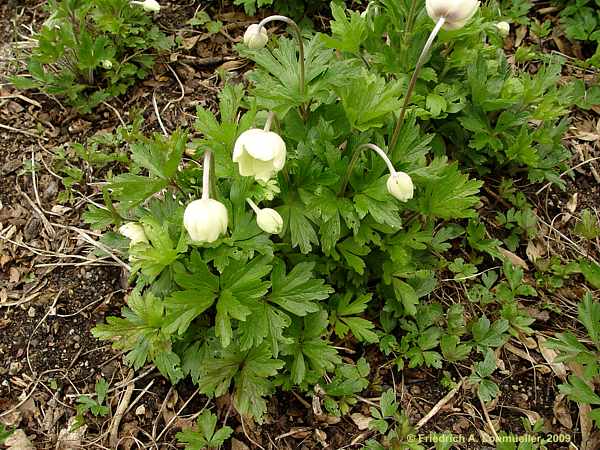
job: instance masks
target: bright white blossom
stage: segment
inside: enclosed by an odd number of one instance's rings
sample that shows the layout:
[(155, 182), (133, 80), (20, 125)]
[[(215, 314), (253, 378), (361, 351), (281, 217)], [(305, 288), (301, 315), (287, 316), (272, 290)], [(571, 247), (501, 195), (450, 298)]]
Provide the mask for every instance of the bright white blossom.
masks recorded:
[(426, 10), (431, 19), (437, 22), (443, 17), (445, 21), (443, 28), (450, 30), (462, 28), (473, 16), (476, 12), (480, 4), (480, 2), (476, 0), (426, 0)]
[(233, 161), (239, 164), (239, 171), (241, 176), (252, 176), (257, 180), (265, 182), (272, 178), (274, 175), (284, 167), (286, 156), (286, 145), (282, 138), (276, 133), (259, 129), (250, 129), (240, 135), (235, 144), (233, 155)]
[(143, 1), (131, 1), (131, 4), (139, 5), (146, 11), (152, 12), (156, 12), (160, 11), (161, 7), (159, 3), (155, 0), (145, 0)]
[(283, 229), (283, 219), (279, 213), (275, 210), (270, 208), (262, 208), (257, 215), (257, 223), (260, 228), (264, 231), (271, 234), (279, 234)]
[(138, 223), (133, 222), (129, 222), (119, 227), (119, 232), (124, 236), (130, 239), (132, 245), (139, 243), (147, 243), (148, 241), (145, 231), (142, 225)]
[(263, 27), (257, 24), (253, 24), (248, 27), (245, 33), (243, 39), (245, 45), (252, 49), (259, 49), (265, 47), (268, 41), (268, 35), (267, 30)]
[(506, 37), (510, 32), (510, 25), (509, 23), (505, 21), (501, 21), (496, 24), (496, 27), (501, 35), (501, 36)]
[(184, 226), (194, 242), (205, 243), (210, 243), (216, 241), (220, 235), (226, 232), (228, 224), (228, 213), (226, 207), (221, 203), (216, 200), (207, 198), (192, 201), (186, 208), (184, 214)]
[(275, 210), (270, 208), (259, 208), (251, 199), (247, 199), (248, 203), (257, 215), (257, 223), (259, 227), (264, 231), (270, 234), (279, 234), (283, 229), (283, 219), (279, 213)]
[(387, 186), (388, 192), (402, 202), (406, 202), (414, 197), (414, 186), (412, 180), (410, 176), (404, 172), (396, 172), (391, 174), (387, 181)]

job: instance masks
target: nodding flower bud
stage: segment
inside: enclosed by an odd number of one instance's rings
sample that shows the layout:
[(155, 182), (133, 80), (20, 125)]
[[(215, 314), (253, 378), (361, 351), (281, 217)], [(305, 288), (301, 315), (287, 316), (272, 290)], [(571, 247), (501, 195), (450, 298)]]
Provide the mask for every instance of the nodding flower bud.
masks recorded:
[(144, 228), (141, 224), (133, 222), (129, 222), (121, 226), (119, 229), (119, 233), (131, 240), (130, 245), (133, 245), (139, 243), (147, 243), (148, 241)]
[(228, 213), (226, 207), (221, 203), (216, 200), (208, 198), (205, 198), (193, 201), (186, 207), (184, 214), (184, 226), (193, 241), (201, 243), (210, 243), (216, 241), (220, 235), (226, 232), (228, 224)]
[(257, 180), (266, 182), (284, 167), (286, 156), (286, 145), (282, 138), (276, 133), (259, 129), (251, 129), (242, 133), (235, 143), (233, 155), (233, 161), (239, 164), (239, 171), (241, 176), (252, 176)]
[(402, 202), (406, 202), (414, 197), (414, 186), (412, 180), (410, 176), (404, 172), (396, 172), (391, 174), (387, 181), (387, 186), (388, 192)]
[(253, 24), (248, 27), (245, 33), (243, 39), (244, 44), (251, 49), (260, 49), (265, 47), (268, 41), (268, 35), (267, 30), (263, 27), (257, 24)]
[(160, 11), (161, 7), (159, 3), (155, 0), (146, 0), (142, 1), (131, 1), (130, 3), (132, 4), (139, 5), (146, 11), (152, 12), (156, 12)]
[(426, 0), (426, 10), (431, 19), (437, 22), (441, 19), (445, 19), (443, 28), (450, 30), (458, 29), (464, 27), (467, 22), (471, 19), (478, 9), (480, 2), (476, 0)]
[(496, 24), (496, 27), (502, 37), (505, 37), (509, 35), (510, 31), (510, 25), (509, 23), (505, 21), (501, 21)]
[(113, 65), (111, 61), (107, 59), (101, 61), (101, 65), (104, 69), (108, 70), (112, 69)]
[(283, 229), (283, 219), (279, 213), (275, 210), (270, 208), (259, 208), (251, 199), (247, 199), (247, 201), (256, 214), (257, 216), (257, 223), (259, 227), (264, 231), (270, 234), (279, 234)]

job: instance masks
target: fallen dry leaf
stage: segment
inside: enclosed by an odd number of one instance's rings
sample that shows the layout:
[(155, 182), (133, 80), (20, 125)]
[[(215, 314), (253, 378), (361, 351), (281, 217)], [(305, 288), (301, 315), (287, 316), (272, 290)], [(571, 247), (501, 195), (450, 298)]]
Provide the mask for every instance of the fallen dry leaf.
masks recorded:
[(361, 432), (362, 431), (368, 429), (370, 423), (373, 419), (362, 414), (358, 413), (353, 413), (352, 415), (351, 413), (351, 418)]
[(57, 445), (57, 450), (73, 450), (80, 449), (82, 445), (82, 440), (84, 437), (87, 430), (87, 425), (84, 425), (72, 431), (73, 426), (75, 423), (77, 417), (73, 416), (69, 420), (65, 428), (61, 429), (59, 433)]
[(9, 436), (4, 443), (8, 450), (35, 450), (35, 448), (23, 430), (18, 429)]
[(528, 270), (528, 266), (526, 262), (521, 258), (517, 255), (504, 248), (499, 248), (498, 251), (514, 265), (523, 268), (524, 270)]
[(528, 243), (526, 250), (526, 255), (530, 261), (535, 263), (541, 257), (545, 256), (546, 252), (545, 247), (541, 244), (537, 243), (532, 240), (531, 239)]
[(569, 430), (573, 428), (573, 424), (568, 405), (564, 394), (559, 394), (556, 398), (553, 405), (553, 410), (554, 416), (561, 425)]
[(557, 377), (563, 381), (565, 381), (567, 377), (567, 371), (566, 367), (563, 363), (559, 363), (555, 362), (557, 355), (557, 353), (552, 349), (547, 348), (544, 344), (547, 340), (542, 336), (537, 334), (538, 347), (540, 352), (550, 367)]
[(231, 442), (231, 449), (234, 450), (250, 450), (248, 446), (242, 442), (234, 438), (233, 438)]

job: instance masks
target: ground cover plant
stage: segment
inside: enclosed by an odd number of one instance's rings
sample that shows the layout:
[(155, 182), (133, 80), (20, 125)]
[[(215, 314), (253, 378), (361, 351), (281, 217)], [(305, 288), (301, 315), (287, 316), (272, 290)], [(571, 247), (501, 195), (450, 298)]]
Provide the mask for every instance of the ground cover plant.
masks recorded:
[(151, 13), (159, 10), (160, 6), (156, 1), (133, 2), (122, 0), (87, 1), (83, 0), (54, 0), (46, 4), (50, 15), (34, 38), (35, 45), (28, 59), (28, 70), (30, 77), (14, 78), (13, 83), (22, 88), (38, 87), (49, 94), (65, 98), (68, 103), (83, 112), (88, 112), (104, 100), (123, 94), (138, 79), (143, 79), (150, 73), (155, 61), (155, 53), (170, 49), (171, 41), (153, 24)]
[[(593, 87), (580, 82), (563, 82), (564, 57), (539, 53), (522, 60), (504, 51), (504, 38), (512, 29), (496, 3), (379, 0), (357, 10), (333, 1), (329, 28), (321, 32), (299, 26), (287, 16), (268, 16), (249, 25), (236, 47), (238, 56), (254, 63), (242, 80), (219, 71), (220, 87), (212, 107), (197, 101), (193, 126), (168, 130), (154, 96), (151, 110), (161, 131), (149, 134), (135, 111), (114, 131), (59, 151), (53, 163), (67, 190), (60, 198), (64, 205), (80, 205), (74, 187), (84, 183), (85, 171), (78, 168), (77, 157), (100, 171), (114, 164), (82, 218), (96, 232), (94, 258), (113, 259), (126, 268), (129, 286), (125, 306), (92, 328), (92, 335), (123, 353), (125, 364), (139, 372), (153, 364), (173, 387), (191, 383), (194, 390), (226, 408), (201, 409), (171, 441), (185, 448), (225, 448), (232, 437), (248, 436), (246, 427), (272, 424), (272, 399), (290, 393), (305, 401), (314, 416), (354, 423), (364, 434), (354, 445), (365, 449), (450, 447), (462, 430), (439, 427), (420, 438), (414, 437), (460, 392), (471, 399), (469, 407), (481, 415), (476, 444), (504, 448), (549, 448), (575, 438), (575, 433), (560, 434), (526, 409), (518, 408), (524, 422), (506, 431), (489, 415), (505, 397), (506, 381), (516, 369), (506, 367), (501, 352), (516, 352), (527, 361), (529, 349), (539, 351), (552, 369), (568, 367), (573, 373), (560, 379), (561, 409), (577, 408), (582, 425), (576, 438), (594, 443), (600, 401), (597, 395), (600, 268), (592, 250), (600, 234), (600, 224), (593, 205), (574, 218), (575, 257), (548, 256), (539, 243), (554, 227), (533, 202), (531, 192), (569, 190), (572, 153), (563, 140), (569, 128), (569, 113)], [(110, 392), (125, 387), (99, 377), (89, 395), (74, 395), (75, 412), (68, 431), (74, 433), (110, 415), (121, 420), (128, 405), (110, 403)], [(431, 374), (443, 387), (439, 407), (413, 421), (402, 401), (399, 380), (415, 372)], [(582, 342), (560, 323), (540, 340), (544, 317), (563, 313), (547, 298), (575, 278), (578, 285), (573, 326), (586, 331)], [(126, 11), (150, 21), (150, 2), (133, 2)], [(517, 446), (519, 431), (537, 439), (530, 447)], [(87, 111), (108, 97), (84, 100)], [(241, 431), (227, 425), (231, 416), (239, 416)], [(39, 88), (48, 91), (54, 80), (39, 78)], [(132, 72), (117, 93), (133, 84)], [(160, 409), (170, 402), (171, 386)], [(156, 418), (150, 439), (158, 435)], [(176, 418), (164, 418), (168, 429)], [(9, 425), (0, 436), (13, 434)], [(274, 34), (274, 22), (284, 23)]]

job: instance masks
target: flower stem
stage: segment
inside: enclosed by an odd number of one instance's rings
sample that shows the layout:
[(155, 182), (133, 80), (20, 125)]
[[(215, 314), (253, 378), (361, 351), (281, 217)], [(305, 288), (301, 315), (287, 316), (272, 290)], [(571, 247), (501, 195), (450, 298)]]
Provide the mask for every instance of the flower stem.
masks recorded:
[(209, 150), (207, 150), (204, 155), (203, 170), (203, 175), (202, 198), (204, 200), (210, 198), (210, 172), (212, 152)]
[(246, 199), (247, 202), (255, 213), (258, 214), (259, 214), (260, 210), (260, 208), (249, 198)]
[(351, 160), (349, 164), (343, 180), (341, 188), (337, 196), (343, 196), (347, 187), (350, 177), (359, 158), (363, 149), (370, 149), (374, 151), (383, 159), (386, 164), (391, 176), (397, 173), (391, 161), (385, 152), (381, 148), (376, 145), (370, 143), (359, 145), (356, 149), (355, 149)]
[(404, 120), (407, 108), (410, 102), (418, 77), (427, 57), (435, 38), (444, 24), (446, 19), (442, 17), (439, 19), (429, 37), (418, 59), (415, 69), (411, 78), (409, 84), (401, 111), (398, 119), (388, 148), (392, 151), (395, 149)]
[(274, 117), (274, 113), (273, 111), (269, 111), (268, 115), (267, 120), (264, 127), (264, 131), (269, 132), (271, 128)]
[(259, 32), (267, 23), (275, 21), (280, 21), (284, 22), (292, 27), (297, 36), (299, 44), (299, 56), (300, 78), (300, 92), (302, 96), (304, 96), (305, 90), (305, 59), (304, 46), (302, 38), (302, 34), (300, 29), (296, 22), (289, 18), (285, 16), (279, 15), (274, 15), (264, 18), (258, 25)]

